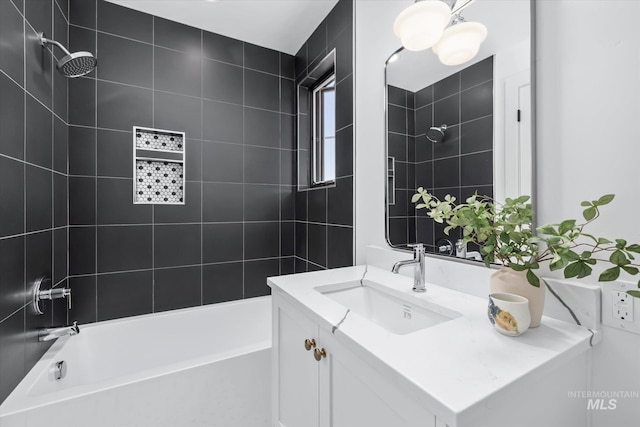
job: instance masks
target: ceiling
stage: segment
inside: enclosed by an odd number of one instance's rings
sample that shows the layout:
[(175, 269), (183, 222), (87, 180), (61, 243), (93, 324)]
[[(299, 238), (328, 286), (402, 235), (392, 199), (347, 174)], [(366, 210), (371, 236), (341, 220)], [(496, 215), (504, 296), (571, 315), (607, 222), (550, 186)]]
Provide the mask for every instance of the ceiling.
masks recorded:
[(216, 1), (198, 0), (107, 0), (113, 3), (143, 12), (233, 38), (293, 55), (297, 53), (300, 48), (336, 4), (338, 0), (220, 0)]

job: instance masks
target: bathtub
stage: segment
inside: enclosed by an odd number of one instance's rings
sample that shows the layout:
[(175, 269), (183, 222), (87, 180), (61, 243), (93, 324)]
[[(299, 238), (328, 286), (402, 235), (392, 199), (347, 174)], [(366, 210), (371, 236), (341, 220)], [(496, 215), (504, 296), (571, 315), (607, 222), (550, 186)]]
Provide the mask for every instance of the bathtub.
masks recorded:
[[(101, 427), (150, 426), (185, 427), (198, 426), (257, 427), (270, 425), (271, 398), (271, 296), (263, 297), (104, 322), (82, 326), (79, 335), (58, 339), (0, 407), (0, 427)], [(57, 361), (65, 360), (68, 372), (62, 380), (54, 380), (51, 368)]]

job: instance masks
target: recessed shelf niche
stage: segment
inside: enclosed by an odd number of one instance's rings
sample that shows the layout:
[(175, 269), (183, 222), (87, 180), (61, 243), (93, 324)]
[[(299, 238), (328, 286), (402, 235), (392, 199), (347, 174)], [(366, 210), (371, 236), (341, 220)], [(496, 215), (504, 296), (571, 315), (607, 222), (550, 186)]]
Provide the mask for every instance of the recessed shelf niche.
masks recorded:
[(133, 204), (158, 204), (181, 205), (185, 204), (185, 133), (181, 132), (133, 126), (134, 170), (134, 191)]

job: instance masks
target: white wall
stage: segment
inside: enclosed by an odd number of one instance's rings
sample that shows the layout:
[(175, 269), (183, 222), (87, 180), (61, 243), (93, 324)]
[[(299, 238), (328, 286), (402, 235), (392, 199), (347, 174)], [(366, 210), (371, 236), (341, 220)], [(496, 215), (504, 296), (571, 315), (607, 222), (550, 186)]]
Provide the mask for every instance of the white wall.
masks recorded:
[(356, 264), (365, 263), (367, 245), (387, 246), (385, 238), (385, 215), (384, 197), (386, 160), (385, 153), (384, 123), (385, 119), (384, 98), (384, 62), (401, 45), (393, 32), (393, 24), (398, 14), (405, 8), (413, 3), (411, 0), (355, 0), (355, 111), (355, 163), (356, 169), (355, 189), (356, 199), (355, 238)]
[[(640, 76), (640, 27), (636, 21), (640, 11), (640, 1), (537, 1), (537, 154), (538, 216), (541, 223), (556, 222), (562, 218), (581, 217), (580, 201), (594, 198), (607, 193), (616, 193), (616, 200), (602, 211), (603, 218), (591, 230), (594, 234), (640, 242), (640, 229), (637, 224), (639, 178), (637, 174), (640, 151), (638, 140), (640, 133)], [(640, 336), (604, 327), (603, 340), (593, 351), (592, 390), (640, 390)], [(640, 399), (619, 400), (616, 411), (592, 411), (593, 426), (636, 426), (640, 419)]]
[[(607, 193), (616, 193), (616, 200), (604, 210), (602, 221), (594, 225), (591, 232), (608, 237), (623, 237), (630, 241), (640, 242), (640, 229), (637, 225), (640, 180), (636, 172), (640, 158), (640, 47), (640, 26), (635, 22), (640, 14), (640, 2), (630, 1), (538, 0), (536, 13), (537, 31), (537, 161), (538, 219), (540, 223), (553, 222), (570, 217), (581, 218), (580, 201), (594, 198)], [(393, 22), (398, 13), (413, 2), (401, 0), (356, 0), (356, 124), (356, 259), (359, 264), (365, 261), (367, 245), (387, 246), (384, 235), (384, 108), (383, 101), (384, 61), (399, 44), (392, 31)], [(640, 391), (640, 337), (603, 326), (603, 341), (593, 349), (592, 390), (615, 391)], [(640, 420), (640, 399), (619, 399), (616, 411), (592, 411), (592, 426), (597, 427), (632, 427)]]

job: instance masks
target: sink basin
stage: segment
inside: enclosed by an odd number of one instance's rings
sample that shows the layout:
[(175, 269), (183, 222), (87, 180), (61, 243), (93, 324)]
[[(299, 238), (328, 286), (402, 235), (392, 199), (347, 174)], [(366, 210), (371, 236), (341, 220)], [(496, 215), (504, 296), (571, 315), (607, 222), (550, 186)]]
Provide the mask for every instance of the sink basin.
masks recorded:
[(359, 282), (341, 284), (340, 286), (332, 285), (315, 288), (320, 293), (349, 309), (353, 312), (380, 326), (389, 332), (400, 335), (408, 334), (423, 329), (438, 325), (460, 315), (443, 308), (437, 312), (396, 297), (387, 293), (359, 283)]

